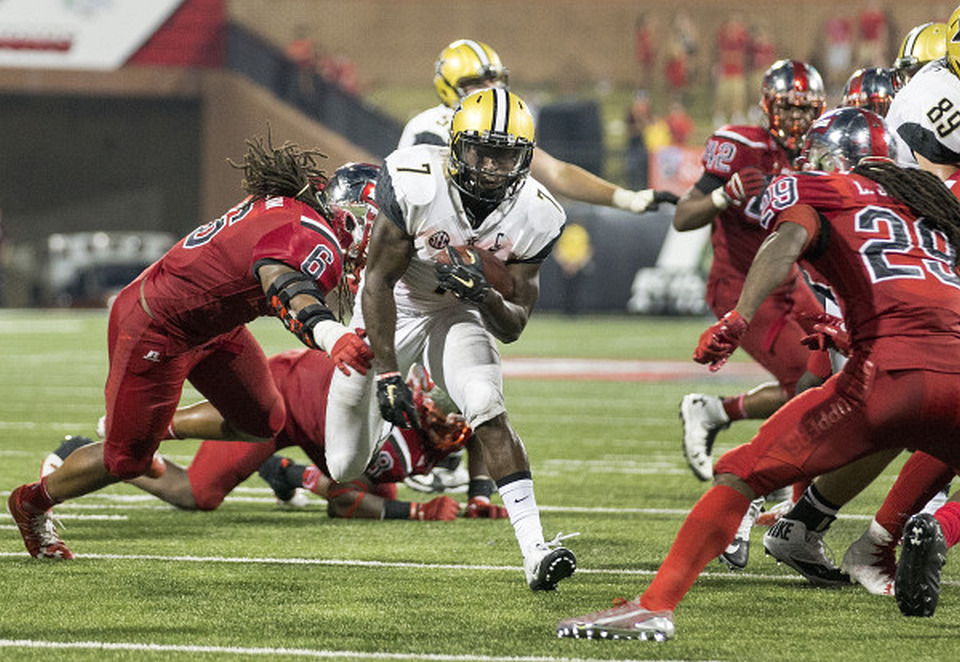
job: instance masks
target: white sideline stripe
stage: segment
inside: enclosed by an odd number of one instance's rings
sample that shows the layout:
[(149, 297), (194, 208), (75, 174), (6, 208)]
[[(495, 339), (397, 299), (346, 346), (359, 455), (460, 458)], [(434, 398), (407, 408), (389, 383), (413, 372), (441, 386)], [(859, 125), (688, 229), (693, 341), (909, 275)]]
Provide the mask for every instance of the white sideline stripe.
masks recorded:
[[(524, 568), (513, 566), (471, 565), (465, 564), (429, 564), (423, 563), (352, 560), (261, 557), (219, 557), (99, 554), (75, 554), (76, 559), (120, 560), (201, 563), (254, 564), (269, 564), (311, 566), (326, 566), (372, 568), (398, 568), (422, 570), (466, 570), (519, 572)], [(779, 582), (787, 581), (805, 583), (806, 579), (796, 574), (772, 575), (727, 571), (704, 571), (698, 577), (717, 578), (729, 578), (734, 577), (760, 581)], [(606, 569), (585, 569), (578, 567), (575, 573), (588, 575), (643, 576), (654, 576), (658, 570)], [(0, 552), (0, 558), (30, 557), (27, 552)], [(942, 580), (941, 585), (955, 587), (960, 587), (960, 580)], [(529, 659), (527, 658), (501, 658), (505, 659)], [(462, 658), (466, 659), (488, 659), (486, 658)]]
[[(458, 662), (462, 661), (497, 662), (604, 662), (598, 659), (543, 656), (497, 656), (475, 655), (450, 655), (431, 653), (382, 653), (370, 652), (258, 647), (253, 648), (237, 647), (186, 645), (169, 645), (146, 643), (88, 642), (65, 642), (0, 639), (0, 648), (67, 649), (118, 650), (131, 651), (154, 652), (217, 653), (228, 655), (277, 655), (322, 658), (341, 658), (391, 660), (422, 660)], [(640, 660), (617, 658), (625, 662), (641, 662)]]

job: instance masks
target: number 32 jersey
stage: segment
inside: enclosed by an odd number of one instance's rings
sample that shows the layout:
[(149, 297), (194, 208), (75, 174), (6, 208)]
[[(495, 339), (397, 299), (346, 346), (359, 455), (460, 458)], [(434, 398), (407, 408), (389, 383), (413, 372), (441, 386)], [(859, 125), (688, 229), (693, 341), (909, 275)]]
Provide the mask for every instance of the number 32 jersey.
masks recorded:
[(919, 71), (895, 96), (885, 119), (890, 130), (896, 137), (899, 165), (916, 167), (917, 163), (914, 152), (937, 164), (960, 164), (960, 79), (949, 68), (944, 58), (930, 62)]
[(944, 372), (960, 372), (960, 279), (954, 269), (956, 254), (943, 232), (934, 229), (901, 202), (889, 196), (879, 184), (857, 174), (804, 173), (777, 177), (764, 193), (761, 205), (761, 225), (775, 230), (779, 213), (797, 204), (809, 205), (819, 212), (817, 222), (806, 228), (811, 237), (802, 259), (805, 266), (827, 281), (840, 299), (847, 328), (857, 351), (869, 351), (872, 360), (887, 370), (921, 368)]
[(446, 176), (446, 166), (449, 152), (447, 148), (431, 145), (418, 145), (393, 152), (384, 162), (377, 188), (377, 201), (384, 216), (414, 238), (415, 255), (394, 292), (398, 307), (424, 312), (461, 304), (452, 294), (437, 292), (438, 284), (434, 269), (436, 258), (450, 246), (471, 246), (490, 252), (505, 262), (544, 262), (562, 231), (566, 218), (563, 208), (540, 183), (528, 176), (517, 193), (501, 203), (475, 228), (461, 204), (460, 193)]

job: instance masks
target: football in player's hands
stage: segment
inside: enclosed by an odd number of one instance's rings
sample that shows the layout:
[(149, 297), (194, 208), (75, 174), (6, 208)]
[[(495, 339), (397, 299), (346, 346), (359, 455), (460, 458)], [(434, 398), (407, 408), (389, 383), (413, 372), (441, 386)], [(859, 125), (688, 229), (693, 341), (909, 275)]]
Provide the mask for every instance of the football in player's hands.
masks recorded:
[(470, 246), (451, 246), (439, 254), (436, 259), (437, 263), (443, 265), (451, 265), (453, 261), (449, 251), (454, 251), (461, 260), (467, 264), (476, 265), (481, 269), (483, 277), (492, 288), (496, 290), (506, 299), (512, 299), (515, 292), (515, 282), (505, 262), (496, 257), (492, 252)]

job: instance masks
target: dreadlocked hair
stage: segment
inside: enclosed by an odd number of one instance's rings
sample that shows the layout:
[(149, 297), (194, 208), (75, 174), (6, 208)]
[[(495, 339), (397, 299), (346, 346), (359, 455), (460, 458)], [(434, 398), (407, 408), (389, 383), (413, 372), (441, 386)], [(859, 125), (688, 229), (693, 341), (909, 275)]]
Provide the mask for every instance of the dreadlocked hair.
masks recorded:
[(907, 205), (918, 217), (922, 217), (932, 227), (942, 231), (947, 235), (952, 246), (960, 250), (960, 200), (932, 173), (914, 168), (904, 168), (885, 160), (863, 159), (851, 172), (865, 177), (881, 185), (887, 193)]
[(317, 164), (317, 160), (328, 156), (316, 150), (303, 150), (293, 143), (286, 142), (279, 147), (274, 147), (269, 131), (266, 139), (259, 137), (246, 140), (247, 150), (240, 165), (227, 158), (231, 166), (244, 171), (242, 189), (256, 199), (279, 195), (301, 200), (329, 218), (329, 211), (321, 199), (320, 192), (327, 182), (326, 174)]

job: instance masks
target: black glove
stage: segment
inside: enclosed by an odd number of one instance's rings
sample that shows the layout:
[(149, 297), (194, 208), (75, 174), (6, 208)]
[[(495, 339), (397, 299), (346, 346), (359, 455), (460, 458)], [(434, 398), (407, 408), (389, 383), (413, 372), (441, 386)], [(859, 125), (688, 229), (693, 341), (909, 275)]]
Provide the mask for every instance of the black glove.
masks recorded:
[(654, 205), (661, 203), (677, 204), (679, 200), (679, 196), (669, 191), (656, 190), (654, 196)]
[(447, 254), (450, 260), (450, 264), (436, 263), (435, 270), (439, 283), (439, 291), (449, 291), (458, 298), (480, 304), (490, 286), (485, 277), (481, 257), (475, 249), (468, 249), (462, 254), (452, 246), (447, 246)]
[(377, 397), (380, 413), (383, 419), (401, 428), (412, 428), (420, 431), (420, 428), (412, 393), (407, 384), (403, 381), (398, 372), (390, 372), (377, 375)]

